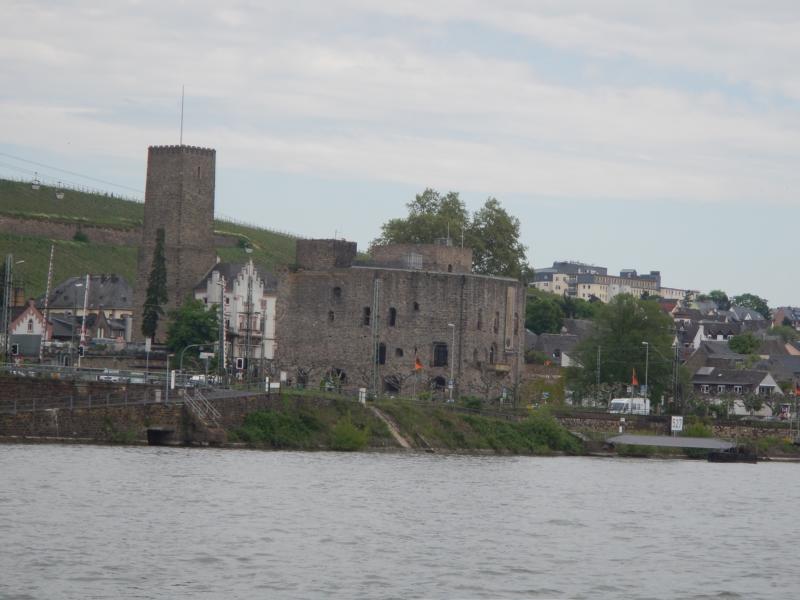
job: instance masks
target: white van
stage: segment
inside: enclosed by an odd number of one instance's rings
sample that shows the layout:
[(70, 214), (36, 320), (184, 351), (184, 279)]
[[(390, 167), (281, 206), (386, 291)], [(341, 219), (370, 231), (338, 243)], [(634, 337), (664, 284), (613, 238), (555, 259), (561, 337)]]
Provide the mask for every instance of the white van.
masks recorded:
[(616, 398), (611, 400), (608, 408), (608, 412), (614, 414), (627, 414), (650, 415), (650, 399), (641, 397), (633, 397), (631, 398)]

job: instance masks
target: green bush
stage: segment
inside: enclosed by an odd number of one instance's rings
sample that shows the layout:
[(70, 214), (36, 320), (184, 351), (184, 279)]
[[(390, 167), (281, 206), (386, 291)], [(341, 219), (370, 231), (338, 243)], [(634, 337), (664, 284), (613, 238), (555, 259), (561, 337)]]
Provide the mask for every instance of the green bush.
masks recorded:
[(467, 396), (462, 398), (462, 402), (464, 407), (468, 409), (477, 411), (481, 410), (482, 406), (482, 402), (480, 398), (471, 396)]
[(360, 429), (353, 424), (349, 415), (340, 420), (333, 428), (331, 435), (331, 448), (338, 451), (355, 451), (364, 448), (367, 444), (369, 437), (369, 429)]
[(303, 411), (295, 413), (286, 412), (258, 411), (246, 416), (242, 427), (235, 432), (238, 437), (247, 443), (256, 444), (263, 444), (276, 448), (310, 448), (314, 433), (320, 430), (321, 424), (313, 414)]
[[(712, 437), (713, 432), (710, 426), (699, 421), (695, 421), (687, 425), (684, 429), (682, 435), (685, 437), (698, 437), (705, 438)], [(700, 459), (707, 458), (709, 451), (704, 449), (688, 448), (684, 451), (687, 457)]]
[(87, 235), (80, 229), (78, 229), (75, 233), (73, 237), (73, 241), (83, 243), (88, 243), (89, 239)]

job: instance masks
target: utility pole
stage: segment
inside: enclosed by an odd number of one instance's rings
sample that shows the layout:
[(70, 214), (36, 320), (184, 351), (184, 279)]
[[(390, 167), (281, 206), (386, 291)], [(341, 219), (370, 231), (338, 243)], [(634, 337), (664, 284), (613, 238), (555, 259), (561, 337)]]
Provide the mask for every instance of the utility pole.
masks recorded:
[(598, 345), (597, 353), (596, 370), (596, 403), (598, 403), (600, 399), (600, 381), (601, 373), (600, 369), (601, 359), (601, 347), (602, 346)]
[(39, 348), (39, 359), (40, 365), (43, 361), (43, 352), (45, 339), (47, 338), (47, 332), (49, 320), (49, 298), (51, 291), (53, 272), (54, 244), (51, 244), (46, 290), (43, 309), (44, 325), (44, 330)]
[(2, 324), (3, 330), (3, 343), (2, 350), (4, 361), (8, 360), (10, 333), (10, 305), (12, 293), (12, 270), (14, 262), (12, 253), (6, 256), (5, 266), (3, 294)]
[(251, 367), (250, 363), (251, 355), (252, 333), (253, 299), (253, 264), (251, 259), (248, 265), (248, 278), (246, 308), (245, 353), (244, 361), (245, 371), (245, 382), (249, 382), (250, 378), (249, 376)]
[(373, 299), (371, 312), (372, 346), (372, 375), (371, 379), (372, 395), (373, 400), (378, 398), (378, 370), (379, 348), (379, 316), (378, 312), (379, 306), (380, 286), (381, 280), (376, 278), (374, 281), (373, 294)]

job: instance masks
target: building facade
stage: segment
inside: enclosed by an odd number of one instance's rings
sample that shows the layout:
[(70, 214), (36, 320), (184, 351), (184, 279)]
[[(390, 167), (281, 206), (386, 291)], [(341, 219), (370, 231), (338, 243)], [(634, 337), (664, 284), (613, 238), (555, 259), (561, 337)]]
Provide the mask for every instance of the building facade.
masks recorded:
[(471, 250), (445, 246), (425, 245), (372, 248), (371, 260), (355, 263), (356, 243), (339, 240), (297, 240), (297, 269), (284, 273), (278, 284), (277, 319), (277, 364), (296, 385), (366, 388), (376, 394), (388, 394), (449, 396), (448, 383), (453, 375), (455, 394), (480, 396), (486, 398), (511, 397), (519, 383), (524, 349), (524, 286), (514, 279), (471, 274)]
[(266, 361), (273, 361), (275, 354), (275, 323), (277, 292), (277, 280), (272, 274), (255, 266), (252, 260), (245, 264), (221, 263), (216, 264), (194, 290), (194, 297), (205, 303), (210, 310), (218, 310), (221, 302), (223, 310), (224, 329), (227, 366), (235, 371), (238, 359), (243, 359), (242, 370), (247, 366), (249, 372), (264, 370)]

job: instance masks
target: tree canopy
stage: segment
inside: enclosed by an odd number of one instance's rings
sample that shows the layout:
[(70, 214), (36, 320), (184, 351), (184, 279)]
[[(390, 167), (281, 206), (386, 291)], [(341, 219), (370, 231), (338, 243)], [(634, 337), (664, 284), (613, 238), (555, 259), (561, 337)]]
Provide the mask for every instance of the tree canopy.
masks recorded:
[(563, 324), (564, 313), (559, 303), (559, 297), (549, 293), (533, 290), (527, 295), (526, 307), (525, 328), (537, 334), (546, 333), (559, 333)]
[(526, 260), (526, 248), (519, 240), (520, 221), (503, 208), (498, 200), (490, 197), (478, 211), (471, 215), (457, 193), (452, 191), (442, 195), (438, 191), (428, 188), (407, 204), (408, 216), (404, 218), (394, 218), (383, 224), (381, 234), (373, 243), (377, 245), (396, 243), (413, 243), (422, 244), (433, 243), (436, 239), (450, 237), (459, 242), (463, 235), (464, 245), (473, 249), (473, 270), (477, 273), (521, 278), (529, 269)]
[[(600, 348), (600, 383), (605, 387), (611, 387), (614, 393), (620, 393), (631, 382), (634, 368), (640, 384), (644, 384), (646, 371), (651, 390), (650, 397), (656, 402), (664, 391), (671, 390), (673, 367), (673, 321), (660, 308), (657, 302), (639, 299), (627, 294), (622, 294), (614, 297), (608, 304), (599, 305), (593, 334), (578, 346), (577, 356), (583, 368), (571, 372), (572, 385), (585, 391), (594, 387), (597, 380), (598, 348)], [(647, 345), (643, 342), (649, 343), (649, 361)]]
[(715, 304), (718, 310), (729, 310), (731, 306), (731, 302), (726, 292), (719, 290), (713, 290), (707, 294), (701, 294), (697, 296), (697, 300), (704, 301), (713, 301)]
[[(167, 331), (167, 347), (176, 354), (184, 350), (187, 346), (197, 344), (211, 344), (218, 339), (218, 310), (207, 310), (205, 305), (201, 300), (189, 299), (179, 308), (170, 312), (171, 321)], [(193, 348), (188, 351), (186, 356), (196, 357), (201, 348)]]
[(740, 354), (752, 354), (756, 352), (760, 346), (760, 341), (750, 332), (746, 332), (746, 333), (734, 336), (729, 342), (730, 349)]
[(771, 319), (771, 312), (767, 300), (751, 293), (746, 293), (736, 296), (734, 296), (731, 301), (733, 305), (745, 307), (760, 313), (765, 319)]
[(156, 235), (156, 241), (151, 269), (149, 276), (143, 313), (141, 330), (144, 336), (154, 338), (160, 317), (164, 315), (164, 311), (162, 307), (168, 300), (167, 289), (167, 278), (165, 252), (164, 246), (165, 240), (164, 228), (158, 228)]

